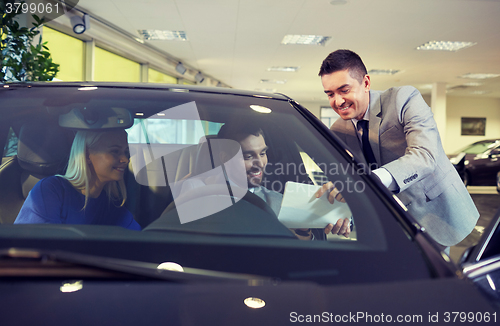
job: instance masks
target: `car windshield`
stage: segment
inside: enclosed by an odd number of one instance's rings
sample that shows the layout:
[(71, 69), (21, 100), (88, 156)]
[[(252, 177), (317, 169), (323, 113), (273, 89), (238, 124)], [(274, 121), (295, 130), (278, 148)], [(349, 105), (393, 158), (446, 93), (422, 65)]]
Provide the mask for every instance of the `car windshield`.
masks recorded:
[(499, 144), (499, 140), (485, 140), (487, 141), (482, 141), (471, 144), (458, 151), (457, 153), (475, 154), (479, 154), (483, 153)]
[[(348, 152), (319, 121), (298, 104), (283, 96), (195, 88), (159, 87), (129, 87), (125, 85), (82, 87), (78, 85), (35, 85), (14, 85), (0, 90), (0, 119), (5, 147), (0, 178), (1, 185), (0, 236), (5, 246), (13, 247), (64, 251), (154, 263), (173, 262), (188, 267), (229, 272), (263, 275), (288, 280), (311, 280), (324, 283), (350, 283), (427, 278), (432, 275), (412, 238), (406, 215), (396, 201), (355, 164)], [(55, 127), (60, 116), (74, 109), (100, 111), (109, 108), (127, 109), (133, 118), (132, 126), (126, 129), (130, 151), (130, 161), (124, 176), (127, 195), (125, 205), (142, 230), (129, 230), (120, 226), (93, 224), (13, 224), (28, 192), (24, 180), (47, 177), (18, 164), (12, 168), (22, 146), (29, 147), (30, 141), (23, 140), (23, 130), (31, 128), (31, 138), (38, 139)], [(249, 126), (255, 126), (262, 131), (252, 136), (259, 141), (256, 151), (242, 140), (221, 133), (221, 129), (233, 126), (241, 133)], [(317, 189), (327, 181), (333, 182), (346, 201), (329, 204), (325, 196), (318, 199), (314, 196)], [(334, 223), (339, 219), (349, 219), (352, 231), (348, 237), (333, 235), (324, 236), (323, 228), (330, 222)], [(304, 241), (292, 230), (313, 228), (314, 241)], [(245, 167), (249, 160), (257, 160), (264, 171), (262, 177), (258, 169)], [(65, 129), (69, 138), (74, 137), (75, 130)], [(38, 144), (32, 150), (40, 149)]]

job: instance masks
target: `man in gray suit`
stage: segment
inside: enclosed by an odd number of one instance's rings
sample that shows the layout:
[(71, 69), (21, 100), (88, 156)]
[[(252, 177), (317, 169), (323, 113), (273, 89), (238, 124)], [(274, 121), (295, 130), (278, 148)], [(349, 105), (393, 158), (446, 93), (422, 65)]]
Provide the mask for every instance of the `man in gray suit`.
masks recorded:
[[(438, 243), (446, 247), (456, 244), (465, 238), (473, 229), (477, 221), (479, 214), (470, 196), (456, 171), (444, 152), (433, 114), (417, 90), (410, 86), (396, 87), (383, 91), (370, 91), (371, 81), (363, 62), (357, 54), (348, 50), (337, 50), (329, 55), (322, 63), (319, 74), (326, 94), (333, 109), (342, 119), (338, 119), (331, 127), (332, 131), (345, 142), (354, 155), (365, 158), (369, 171), (373, 172), (388, 189), (395, 192), (414, 217)], [(335, 189), (329, 195), (330, 201), (342, 198)], [(317, 193), (318, 197), (331, 189), (331, 185), (326, 185)]]

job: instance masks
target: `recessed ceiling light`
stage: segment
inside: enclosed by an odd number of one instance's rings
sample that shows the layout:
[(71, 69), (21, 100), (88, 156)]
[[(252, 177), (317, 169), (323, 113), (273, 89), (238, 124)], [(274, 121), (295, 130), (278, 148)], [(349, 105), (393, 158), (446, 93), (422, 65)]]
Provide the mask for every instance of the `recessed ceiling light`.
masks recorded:
[(281, 84), (285, 84), (286, 82), (286, 80), (276, 80), (266, 79), (262, 79), (261, 78), (260, 83), (264, 83)]
[(477, 87), (483, 85), (482, 83), (476, 82), (468, 82), (470, 83), (465, 83), (464, 86), (471, 87)]
[(80, 87), (82, 88), (78, 88), (77, 90), (82, 91), (89, 91), (96, 90), (99, 88), (97, 87)]
[(267, 71), (273, 71), (290, 72), (295, 72), (301, 67), (295, 66), (275, 66), (268, 68)]
[(271, 113), (272, 111), (272, 110), (266, 107), (265, 107), (258, 105), (250, 105), (250, 108), (255, 111), (261, 113)]
[(83, 287), (83, 281), (81, 280), (77, 280), (79, 281), (71, 281), (63, 282), (63, 283), (60, 287), (60, 291), (64, 293), (76, 292), (77, 291), (81, 290)]
[(257, 309), (261, 308), (265, 306), (265, 301), (259, 298), (251, 297), (244, 299), (244, 304), (250, 308)]
[(347, 3), (349, 1), (345, 0), (330, 0), (330, 4), (333, 5), (343, 5)]
[(455, 51), (475, 45), (477, 43), (469, 42), (464, 42), (444, 41), (430, 41), (426, 43), (417, 47), (416, 49), (419, 50), (426, 50), (447, 51)]
[(330, 41), (331, 37), (330, 36), (308, 35), (286, 35), (283, 39), (281, 43), (282, 44), (291, 45), (289, 44), (311, 45), (319, 45), (324, 46), (329, 39)]
[(461, 78), (480, 79), (482, 79), (495, 78), (500, 76), (500, 74), (496, 74), (480, 73), (468, 73), (459, 77)]
[(258, 88), (260, 89), (255, 89), (255, 91), (267, 93), (276, 93), (277, 91), (277, 89), (266, 89)]
[(166, 270), (178, 272), (184, 272), (184, 270), (182, 266), (176, 263), (172, 262), (163, 262), (157, 266), (157, 269), (162, 270)]
[(425, 84), (421, 85), (418, 87), (416, 87), (422, 90), (429, 90), (433, 89), (433, 85), (431, 84)]
[(139, 34), (143, 36), (145, 40), (169, 40), (186, 41), (188, 40), (185, 32), (183, 31), (171, 31), (165, 30), (167, 31), (157, 30), (138, 30)]
[(372, 75), (393, 75), (399, 72), (400, 72), (400, 70), (390, 69), (373, 69), (367, 72), (369, 73), (367, 74)]

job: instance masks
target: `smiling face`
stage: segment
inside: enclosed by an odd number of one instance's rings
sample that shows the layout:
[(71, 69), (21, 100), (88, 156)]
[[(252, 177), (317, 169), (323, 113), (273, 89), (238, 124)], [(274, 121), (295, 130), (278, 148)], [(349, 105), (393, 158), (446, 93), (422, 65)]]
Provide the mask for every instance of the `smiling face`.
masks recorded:
[(123, 130), (118, 131), (106, 132), (93, 147), (89, 149), (88, 160), (92, 174), (93, 179), (98, 183), (105, 184), (111, 181), (119, 181), (123, 179), (124, 173), (129, 161), (130, 156), (127, 138), (127, 133)]
[(370, 78), (367, 74), (362, 79), (361, 83), (356, 79), (351, 76), (348, 69), (346, 69), (323, 75), (321, 78), (324, 89), (324, 91), (327, 95), (331, 106), (340, 117), (345, 120), (355, 118), (359, 120), (362, 119), (368, 107), (369, 103)]
[(249, 187), (257, 187), (261, 184), (263, 177), (263, 173), (264, 169), (268, 162), (267, 155), (267, 150), (268, 148), (261, 133), (259, 136), (251, 135), (248, 136), (239, 142), (240, 143), (244, 160), (245, 168), (246, 173)]

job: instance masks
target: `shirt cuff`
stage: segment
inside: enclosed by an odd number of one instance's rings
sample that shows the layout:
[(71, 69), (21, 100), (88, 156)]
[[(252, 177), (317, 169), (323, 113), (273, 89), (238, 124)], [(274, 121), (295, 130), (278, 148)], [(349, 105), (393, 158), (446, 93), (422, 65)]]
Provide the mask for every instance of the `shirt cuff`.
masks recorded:
[(382, 183), (385, 186), (391, 191), (397, 191), (399, 188), (395, 180), (388, 170), (387, 171), (384, 167), (376, 169), (371, 172), (376, 175)]

